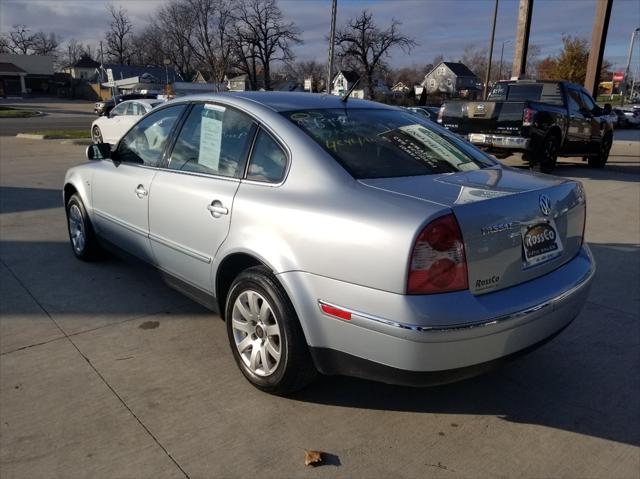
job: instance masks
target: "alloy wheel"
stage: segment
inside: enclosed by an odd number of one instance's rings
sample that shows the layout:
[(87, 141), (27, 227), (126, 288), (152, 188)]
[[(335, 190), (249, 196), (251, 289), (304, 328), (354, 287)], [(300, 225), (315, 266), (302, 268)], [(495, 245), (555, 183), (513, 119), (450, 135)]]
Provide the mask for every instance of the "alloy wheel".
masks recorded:
[(246, 290), (239, 295), (234, 303), (232, 313), (232, 329), (235, 345), (242, 361), (247, 369), (257, 376), (266, 377), (274, 373), (280, 362), (282, 351), (281, 331), (277, 318), (271, 305), (260, 293), (252, 290)]
[(92, 131), (92, 138), (95, 144), (96, 143), (103, 143), (103, 139), (101, 133), (101, 132), (98, 126), (94, 126), (93, 130)]
[(69, 209), (68, 217), (69, 229), (71, 239), (73, 247), (77, 254), (81, 254), (84, 249), (86, 236), (84, 223), (80, 209), (76, 204), (72, 204)]

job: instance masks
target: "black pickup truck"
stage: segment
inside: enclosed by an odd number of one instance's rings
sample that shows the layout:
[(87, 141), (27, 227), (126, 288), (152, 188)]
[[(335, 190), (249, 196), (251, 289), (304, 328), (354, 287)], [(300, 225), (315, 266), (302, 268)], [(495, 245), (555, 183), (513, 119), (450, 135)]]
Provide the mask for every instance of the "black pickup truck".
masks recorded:
[(592, 167), (602, 168), (606, 164), (613, 139), (612, 125), (608, 116), (612, 106), (599, 107), (590, 95), (582, 86), (563, 81), (502, 81), (495, 84), (486, 101), (447, 101), (441, 108), (438, 119), (439, 124), (467, 138), (470, 142), (500, 157), (505, 157), (519, 151), (533, 169), (549, 173), (555, 168), (558, 156), (581, 156)]

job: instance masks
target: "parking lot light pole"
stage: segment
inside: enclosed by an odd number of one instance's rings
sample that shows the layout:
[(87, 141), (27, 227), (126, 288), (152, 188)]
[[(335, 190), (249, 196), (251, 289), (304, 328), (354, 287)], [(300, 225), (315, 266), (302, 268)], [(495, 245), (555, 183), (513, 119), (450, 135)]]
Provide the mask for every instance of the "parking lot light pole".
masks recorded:
[(621, 99), (624, 104), (624, 98), (628, 92), (628, 78), (630, 70), (630, 66), (632, 58), (634, 44), (636, 35), (640, 32), (640, 28), (636, 28), (632, 33), (629, 48), (627, 62), (625, 70), (624, 75), (623, 81), (624, 89), (621, 93)]
[(501, 53), (499, 65), (499, 72), (498, 81), (502, 80), (502, 72), (503, 62), (504, 48), (505, 44), (511, 43), (513, 41), (509, 40), (507, 40), (502, 42)]

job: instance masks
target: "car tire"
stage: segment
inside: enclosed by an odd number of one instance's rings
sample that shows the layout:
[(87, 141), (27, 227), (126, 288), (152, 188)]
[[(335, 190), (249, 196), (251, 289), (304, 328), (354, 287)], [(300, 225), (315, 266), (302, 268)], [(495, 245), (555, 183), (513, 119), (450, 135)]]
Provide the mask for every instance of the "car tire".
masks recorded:
[(225, 313), (227, 334), (232, 352), (237, 365), (247, 380), (257, 388), (265, 392), (280, 395), (290, 394), (307, 386), (317, 375), (303, 332), (294, 308), (285, 291), (270, 271), (263, 266), (249, 268), (240, 273), (233, 282), (226, 300)]
[(104, 142), (102, 134), (100, 129), (97, 125), (92, 128), (92, 130), (91, 135), (93, 143), (97, 143), (96, 144)]
[[(551, 134), (546, 136), (534, 155), (528, 154), (527, 157), (530, 158), (530, 170), (537, 171), (548, 174), (553, 172), (556, 166), (558, 153), (559, 141), (556, 135)], [(533, 157), (533, 161), (531, 161), (532, 155)]]
[(613, 139), (611, 134), (607, 134), (602, 140), (600, 144), (599, 149), (597, 156), (593, 156), (588, 158), (588, 163), (589, 167), (594, 168), (604, 168), (607, 162), (610, 151), (612, 144)]
[(101, 250), (89, 218), (86, 212), (83, 202), (77, 194), (73, 194), (68, 201), (66, 206), (67, 224), (71, 247), (74, 254), (77, 258), (83, 261), (93, 261), (100, 257)]

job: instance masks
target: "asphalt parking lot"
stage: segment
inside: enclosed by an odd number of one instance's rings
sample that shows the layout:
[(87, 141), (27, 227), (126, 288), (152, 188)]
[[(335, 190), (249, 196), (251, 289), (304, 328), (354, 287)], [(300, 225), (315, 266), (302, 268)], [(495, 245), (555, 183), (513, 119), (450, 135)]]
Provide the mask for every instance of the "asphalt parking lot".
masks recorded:
[[(397, 477), (503, 477), (638, 478), (640, 473), (640, 153), (640, 145), (633, 135), (616, 146), (607, 170), (591, 170), (579, 161), (564, 161), (557, 173), (584, 182), (588, 199), (587, 236), (599, 268), (584, 311), (566, 331), (543, 348), (491, 374), (460, 383), (426, 389), (401, 388), (341, 377), (324, 377), (291, 399), (269, 396), (248, 385), (234, 365), (220, 318), (167, 287), (152, 270), (111, 257), (92, 265), (75, 260), (68, 243), (60, 190), (66, 168), (85, 161), (82, 146), (0, 137), (0, 476), (4, 479), (22, 477), (98, 478), (225, 477)], [(303, 464), (304, 448), (329, 452), (326, 465), (310, 469)]]

